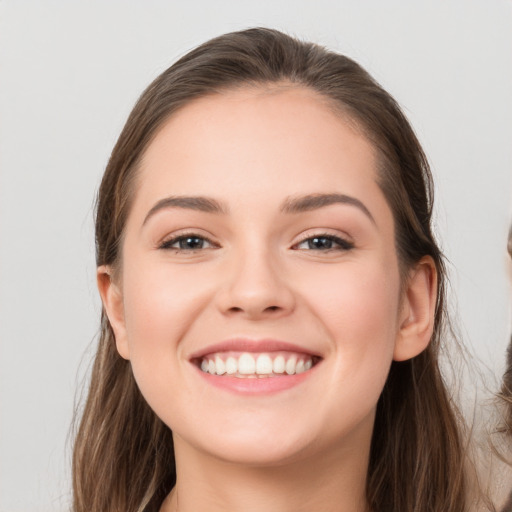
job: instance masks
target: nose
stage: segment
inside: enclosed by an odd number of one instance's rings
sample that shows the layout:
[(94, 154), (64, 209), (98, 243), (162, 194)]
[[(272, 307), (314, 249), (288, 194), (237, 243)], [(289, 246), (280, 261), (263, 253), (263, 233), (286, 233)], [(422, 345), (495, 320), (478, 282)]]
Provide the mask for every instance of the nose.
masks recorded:
[(217, 296), (217, 304), (223, 315), (236, 315), (252, 320), (256, 320), (268, 318), (279, 318), (290, 314), (295, 308), (295, 296), (286, 278), (286, 274), (277, 261), (278, 257), (274, 257), (264, 250), (257, 253), (253, 252), (244, 255), (240, 255), (227, 265), (229, 269), (224, 275), (224, 280), (220, 291)]

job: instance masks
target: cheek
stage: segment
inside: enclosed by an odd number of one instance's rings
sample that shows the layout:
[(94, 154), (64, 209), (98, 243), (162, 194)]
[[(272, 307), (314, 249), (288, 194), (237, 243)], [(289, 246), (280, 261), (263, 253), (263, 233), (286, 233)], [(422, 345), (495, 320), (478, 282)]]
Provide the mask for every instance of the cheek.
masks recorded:
[(138, 343), (142, 335), (147, 340), (158, 340), (166, 331), (169, 338), (169, 330), (175, 333), (172, 338), (179, 337), (180, 331), (185, 330), (188, 321), (192, 320), (195, 312), (200, 310), (203, 299), (209, 288), (197, 278), (197, 272), (192, 272), (192, 268), (178, 271), (173, 271), (171, 267), (164, 264), (153, 264), (149, 263), (145, 265), (127, 265), (126, 278), (123, 282), (123, 287), (126, 323), (128, 332), (134, 345)]
[(305, 283), (309, 291), (308, 301), (318, 320), (322, 322), (332, 342), (341, 374), (374, 376), (379, 373), (378, 381), (385, 379), (392, 357), (398, 329), (398, 319), (400, 291), (397, 264), (376, 261), (373, 265), (367, 264), (361, 265), (357, 262), (341, 267), (339, 272), (328, 272), (316, 276), (315, 282)]
[(325, 409), (319, 416), (330, 416), (332, 420), (332, 436), (337, 435), (337, 429), (346, 422), (354, 424), (372, 416), (388, 376), (398, 329), (399, 288), (398, 273), (380, 265), (359, 267), (354, 265), (346, 269), (337, 276), (330, 276), (328, 289), (330, 293), (322, 293), (316, 288), (316, 293), (311, 296), (310, 304), (316, 303), (315, 315), (325, 328), (331, 341), (333, 357), (329, 361), (332, 369), (329, 383), (326, 387), (324, 404), (318, 406)]
[(169, 266), (161, 265), (127, 265), (123, 285), (125, 320), (131, 362), (137, 381), (147, 375), (152, 379), (156, 379), (172, 370), (175, 374), (180, 361), (181, 342), (210, 295), (208, 287), (202, 287), (195, 274), (189, 271), (171, 272)]
[(398, 314), (399, 296), (399, 277), (396, 263), (376, 259), (370, 263), (357, 261), (349, 262), (334, 269), (328, 268), (318, 270), (309, 276), (304, 273), (302, 277), (303, 284), (302, 288), (304, 296), (309, 297), (309, 303), (313, 306), (317, 304), (316, 310), (318, 314), (326, 317), (330, 323), (337, 324), (338, 322), (350, 330), (372, 328), (372, 325), (389, 326), (396, 330), (396, 322)]
[(201, 288), (191, 272), (170, 272), (169, 266), (156, 265), (152, 266), (147, 261), (146, 264), (126, 264), (123, 283), (125, 318), (130, 361), (135, 379), (142, 394), (151, 407), (166, 424), (171, 425), (171, 420), (178, 418), (181, 414), (180, 403), (176, 398), (176, 392), (179, 388), (185, 396), (189, 396), (187, 380), (184, 374), (184, 360), (180, 356), (182, 349), (181, 342), (204, 305), (208, 291)]

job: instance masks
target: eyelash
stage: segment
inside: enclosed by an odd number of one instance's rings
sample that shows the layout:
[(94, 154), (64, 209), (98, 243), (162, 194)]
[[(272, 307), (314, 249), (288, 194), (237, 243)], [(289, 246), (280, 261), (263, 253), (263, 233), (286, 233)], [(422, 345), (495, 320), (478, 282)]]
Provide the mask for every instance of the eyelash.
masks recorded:
[[(329, 234), (317, 234), (307, 237), (292, 246), (292, 249), (301, 250), (307, 250), (323, 252), (338, 251), (348, 251), (354, 248), (354, 244), (345, 239)], [(158, 248), (165, 250), (174, 250), (177, 252), (194, 252), (217, 247), (219, 246), (207, 237), (193, 233), (182, 234), (162, 242)], [(314, 240), (326, 240), (337, 245), (337, 247), (317, 248), (299, 249), (298, 247), (306, 242), (310, 242)], [(206, 248), (202, 247), (196, 248), (192, 248), (172, 247), (176, 244), (192, 239), (198, 240), (202, 243), (207, 242), (211, 247)]]

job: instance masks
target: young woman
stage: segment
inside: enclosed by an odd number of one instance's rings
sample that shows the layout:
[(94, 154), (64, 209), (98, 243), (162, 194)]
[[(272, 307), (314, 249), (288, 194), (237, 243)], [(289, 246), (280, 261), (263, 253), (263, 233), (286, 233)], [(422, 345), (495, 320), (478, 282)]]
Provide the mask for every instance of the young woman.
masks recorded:
[(142, 511), (328, 511), (463, 512), (469, 506), (462, 427), (437, 366), (445, 318), (445, 268), (431, 230), (432, 182), (427, 161), (410, 126), (394, 100), (361, 67), (348, 58), (269, 29), (252, 29), (215, 38), (184, 56), (150, 85), (134, 108), (113, 151), (99, 191), (96, 224), (98, 284), (104, 307), (100, 339), (89, 391), (73, 454), (75, 512)]

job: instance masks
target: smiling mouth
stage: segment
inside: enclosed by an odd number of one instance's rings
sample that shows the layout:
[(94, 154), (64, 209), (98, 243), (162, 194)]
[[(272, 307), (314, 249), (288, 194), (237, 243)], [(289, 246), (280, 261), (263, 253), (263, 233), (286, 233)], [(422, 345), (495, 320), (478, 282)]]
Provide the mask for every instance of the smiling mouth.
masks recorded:
[(282, 377), (299, 374), (309, 371), (312, 368), (319, 362), (320, 358), (316, 356), (287, 352), (254, 353), (246, 352), (223, 352), (221, 353), (212, 353), (196, 359), (194, 363), (200, 368), (202, 372), (221, 377), (233, 377), (242, 379), (253, 378), (263, 378)]

